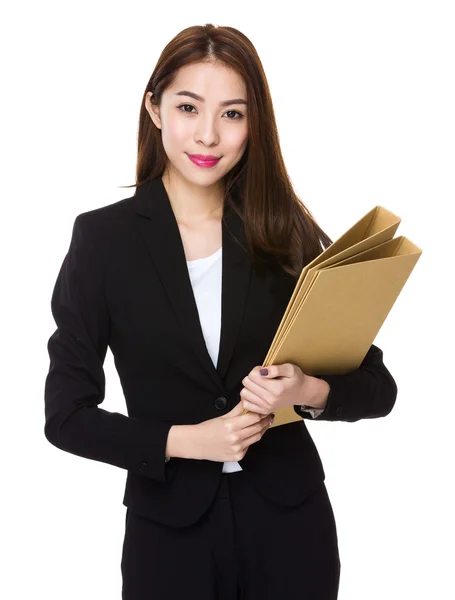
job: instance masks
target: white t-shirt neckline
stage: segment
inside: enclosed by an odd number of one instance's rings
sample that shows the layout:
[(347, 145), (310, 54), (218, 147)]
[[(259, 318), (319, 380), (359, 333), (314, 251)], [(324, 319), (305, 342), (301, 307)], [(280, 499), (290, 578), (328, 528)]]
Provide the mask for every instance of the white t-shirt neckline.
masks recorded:
[(222, 251), (222, 247), (220, 247), (216, 252), (206, 257), (204, 257), (190, 261), (187, 260), (186, 262), (191, 265), (196, 263), (200, 263), (209, 259), (217, 257), (221, 252)]

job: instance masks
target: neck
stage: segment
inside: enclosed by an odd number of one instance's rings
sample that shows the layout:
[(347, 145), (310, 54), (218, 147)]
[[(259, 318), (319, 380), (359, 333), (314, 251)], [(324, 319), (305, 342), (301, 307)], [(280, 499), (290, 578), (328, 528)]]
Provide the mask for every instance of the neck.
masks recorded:
[(165, 172), (162, 177), (163, 184), (165, 188), (176, 219), (178, 223), (193, 224), (207, 220), (221, 218), (223, 211), (223, 191), (222, 182), (218, 182), (212, 186), (204, 187), (196, 185), (173, 176), (171, 178), (168, 172)]

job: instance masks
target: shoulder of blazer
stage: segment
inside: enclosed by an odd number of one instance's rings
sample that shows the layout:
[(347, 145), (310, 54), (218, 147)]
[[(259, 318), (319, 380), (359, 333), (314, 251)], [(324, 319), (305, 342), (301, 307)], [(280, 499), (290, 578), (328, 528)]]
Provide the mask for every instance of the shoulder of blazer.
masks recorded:
[(111, 233), (116, 230), (116, 225), (121, 226), (128, 222), (128, 220), (134, 213), (134, 209), (133, 205), (134, 199), (134, 195), (103, 206), (80, 213), (75, 217), (75, 223), (81, 227), (91, 238), (109, 238)]
[(120, 219), (133, 211), (134, 193), (133, 195), (116, 201), (81, 213), (77, 215), (78, 219), (88, 223), (96, 224), (102, 222), (110, 221), (112, 219)]
[(113, 203), (80, 213), (75, 217), (72, 228), (71, 239), (68, 251), (70, 257), (88, 262), (93, 261), (97, 263), (97, 268), (104, 269), (107, 260), (111, 254), (111, 249), (116, 247), (116, 242), (124, 236), (126, 223), (131, 222), (131, 217), (134, 213), (132, 206), (132, 197), (122, 199)]

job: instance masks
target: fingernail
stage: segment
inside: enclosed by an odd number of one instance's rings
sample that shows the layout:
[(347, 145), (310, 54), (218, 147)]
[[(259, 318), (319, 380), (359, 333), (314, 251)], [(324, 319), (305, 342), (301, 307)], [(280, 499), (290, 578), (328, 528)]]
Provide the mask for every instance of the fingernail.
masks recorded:
[(264, 376), (268, 375), (268, 370), (267, 368), (263, 368), (260, 370), (260, 374)]

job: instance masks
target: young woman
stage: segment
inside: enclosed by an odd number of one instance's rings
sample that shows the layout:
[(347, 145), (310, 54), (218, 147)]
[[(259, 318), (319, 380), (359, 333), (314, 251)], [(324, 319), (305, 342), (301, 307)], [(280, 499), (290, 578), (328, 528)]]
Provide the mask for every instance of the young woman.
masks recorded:
[[(127, 470), (125, 493), (126, 523), (121, 565), (124, 600), (197, 598), (201, 600), (334, 600), (338, 594), (340, 566), (336, 525), (319, 455), (304, 420), (349, 421), (386, 416), (393, 408), (397, 392), (396, 383), (384, 364), (382, 350), (373, 344), (358, 369), (348, 374), (308, 376), (292, 363), (273, 365), (264, 371), (260, 368), (303, 267), (331, 243), (293, 191), (281, 154), (271, 97), (260, 59), (249, 39), (235, 28), (209, 25), (185, 28), (165, 47), (146, 87), (140, 113), (135, 194), (127, 198), (76, 216), (71, 242), (57, 278), (51, 304), (57, 328), (48, 341), (50, 367), (45, 386), (46, 438), (63, 450)], [(99, 408), (105, 396), (104, 361), (108, 346), (112, 351), (126, 399), (128, 416)], [(290, 404), (303, 419), (280, 427), (269, 428), (274, 409)]]

